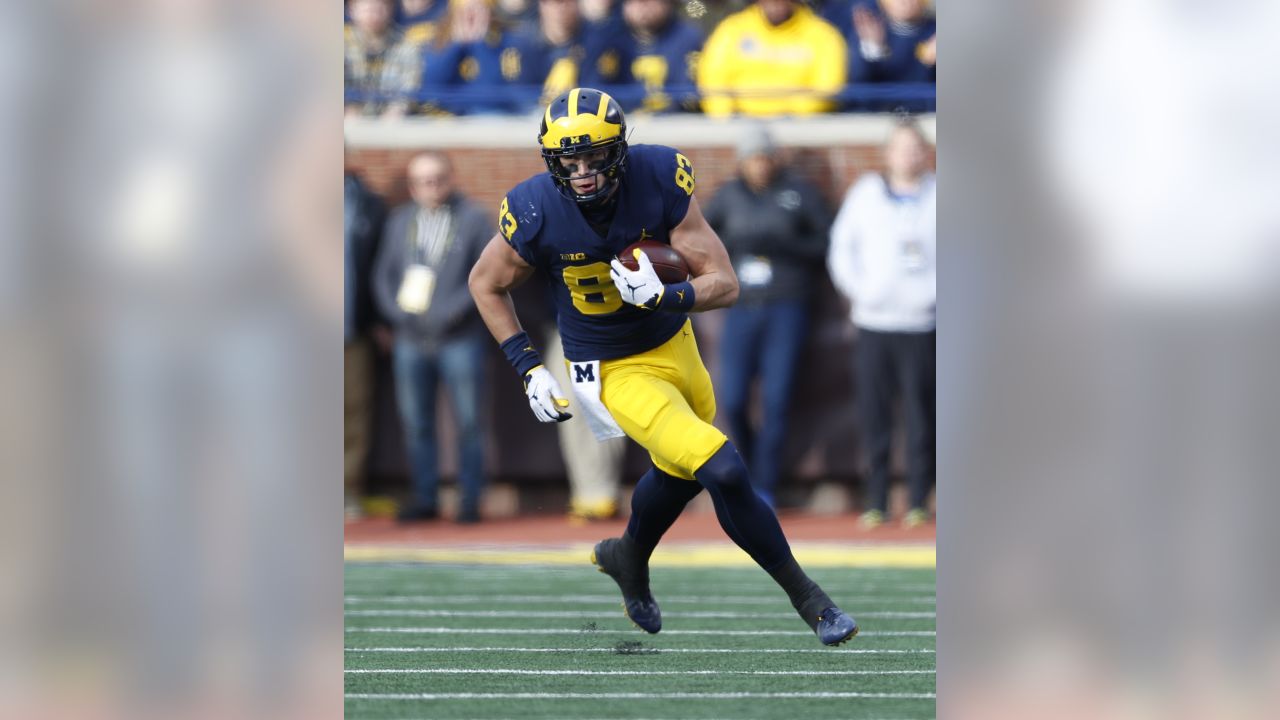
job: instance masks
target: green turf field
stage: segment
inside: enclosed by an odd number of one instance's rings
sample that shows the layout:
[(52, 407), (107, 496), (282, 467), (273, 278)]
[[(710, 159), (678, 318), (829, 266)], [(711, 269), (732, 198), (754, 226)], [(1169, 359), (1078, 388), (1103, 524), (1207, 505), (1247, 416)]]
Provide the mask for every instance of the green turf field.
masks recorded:
[(756, 568), (653, 568), (652, 588), (663, 609), (664, 631), (652, 637), (634, 628), (622, 613), (614, 583), (585, 562), (580, 566), (510, 566), (349, 563), (346, 567), (346, 718), (561, 719), (602, 718), (699, 719), (782, 718), (788, 720), (933, 718), (935, 701), (935, 571), (931, 569), (817, 569), (810, 573), (861, 625), (859, 637), (839, 648), (822, 648), (766, 574)]

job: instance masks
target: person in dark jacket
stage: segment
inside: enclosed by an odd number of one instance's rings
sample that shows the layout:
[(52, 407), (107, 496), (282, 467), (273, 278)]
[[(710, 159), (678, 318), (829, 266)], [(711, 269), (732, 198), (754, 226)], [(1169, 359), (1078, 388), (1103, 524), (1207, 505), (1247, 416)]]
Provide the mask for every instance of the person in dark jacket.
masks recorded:
[(360, 517), (359, 497), (363, 487), (365, 467), (370, 447), (373, 387), (373, 352), (368, 333), (377, 317), (370, 293), (370, 276), (385, 213), (381, 198), (365, 187), (357, 175), (348, 171), (344, 177), (344, 495), (346, 515), (352, 520)]
[(395, 209), (388, 220), (375, 267), (374, 296), (378, 306), (394, 327), (393, 371), (412, 475), (413, 502), (400, 512), (402, 522), (438, 518), (438, 446), (436, 434), (437, 387), (442, 384), (450, 394), (458, 427), (460, 504), (456, 517), (459, 522), (478, 522), (483, 476), (483, 443), (480, 415), (486, 332), (467, 288), (467, 276), (491, 234), (490, 217), (454, 190), (452, 167), (446, 155), (427, 151), (412, 158), (407, 169), (412, 201)]
[[(810, 297), (823, 271), (831, 214), (817, 188), (785, 170), (767, 128), (751, 127), (739, 148), (740, 173), (718, 191), (707, 207), (706, 217), (725, 243), (735, 267), (741, 290), (737, 304), (728, 309), (720, 348), (719, 406), (728, 420), (732, 438), (749, 465), (757, 494), (772, 506), (787, 432), (788, 403), (798, 358), (807, 334)], [(751, 385), (760, 377), (764, 419), (758, 431), (751, 426), (749, 401)]]

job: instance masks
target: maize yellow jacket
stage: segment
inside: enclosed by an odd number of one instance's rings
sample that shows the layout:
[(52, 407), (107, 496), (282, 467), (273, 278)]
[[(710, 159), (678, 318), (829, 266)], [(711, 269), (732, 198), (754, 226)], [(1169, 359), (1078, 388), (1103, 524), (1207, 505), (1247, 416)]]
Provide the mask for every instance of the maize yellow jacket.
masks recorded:
[(699, 65), (698, 84), (703, 96), (703, 110), (707, 115), (721, 117), (736, 114), (756, 116), (803, 115), (829, 111), (835, 106), (830, 98), (844, 87), (847, 75), (847, 44), (837, 29), (805, 7), (798, 4), (793, 16), (779, 26), (770, 25), (758, 5), (754, 5), (725, 18), (708, 39)]

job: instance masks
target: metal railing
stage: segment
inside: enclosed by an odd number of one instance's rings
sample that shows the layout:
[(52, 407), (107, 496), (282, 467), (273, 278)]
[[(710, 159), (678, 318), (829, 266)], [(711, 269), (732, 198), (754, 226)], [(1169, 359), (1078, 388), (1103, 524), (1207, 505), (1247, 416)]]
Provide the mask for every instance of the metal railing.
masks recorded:
[[(542, 85), (511, 85), (494, 86), (458, 86), (424, 89), (408, 94), (377, 93), (354, 88), (346, 88), (345, 103), (362, 103), (372, 101), (385, 103), (407, 101), (417, 112), (447, 114), (522, 114), (538, 110), (545, 98)], [(936, 112), (936, 86), (932, 83), (850, 84), (831, 98), (839, 111), (876, 111)], [(694, 110), (703, 93), (694, 85), (678, 85), (665, 88), (658, 95), (637, 84), (599, 88), (614, 96), (627, 110), (650, 109), (664, 105), (667, 111), (680, 112)], [(741, 91), (729, 93), (742, 98), (760, 99), (813, 95), (812, 90)]]

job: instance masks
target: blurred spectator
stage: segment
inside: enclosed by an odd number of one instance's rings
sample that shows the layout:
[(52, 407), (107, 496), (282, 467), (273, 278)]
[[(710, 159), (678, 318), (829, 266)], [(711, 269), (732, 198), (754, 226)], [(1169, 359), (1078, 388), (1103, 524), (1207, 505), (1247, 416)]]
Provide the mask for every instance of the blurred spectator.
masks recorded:
[(709, 116), (718, 117), (740, 114), (759, 116), (804, 115), (828, 111), (834, 107), (832, 99), (845, 85), (847, 66), (847, 49), (845, 41), (836, 29), (796, 0), (758, 0), (755, 4), (726, 18), (715, 30), (707, 42), (698, 68), (698, 84), (703, 94), (703, 109)]
[[(707, 219), (723, 240), (736, 269), (740, 288), (739, 300), (727, 312), (720, 348), (719, 406), (729, 422), (731, 437), (751, 469), (753, 487), (772, 506), (786, 437), (790, 393), (800, 353), (807, 335), (811, 297), (823, 272), (831, 213), (817, 188), (788, 172), (766, 128), (751, 128), (738, 149), (739, 175), (721, 187), (706, 208)], [(759, 376), (764, 416), (758, 432), (752, 428), (750, 401), (752, 384)]]
[(538, 20), (538, 13), (535, 0), (497, 0), (494, 10), (495, 15), (509, 33), (516, 34), (528, 33), (536, 31)]
[(440, 33), (424, 50), (423, 89), (425, 104), (423, 110), (430, 113), (465, 114), (497, 113), (515, 109), (515, 104), (508, 91), (508, 84), (517, 79), (518, 65), (508, 36), (492, 10), (492, 0), (451, 0), (448, 11), (440, 25)]
[[(625, 436), (598, 441), (584, 417), (555, 424), (570, 486), (570, 522), (576, 524), (615, 518), (618, 514), (618, 497), (627, 442)], [(553, 326), (547, 337), (544, 357), (546, 364), (562, 387), (572, 387), (558, 329)]]
[(399, 23), (402, 29), (406, 40), (416, 45), (422, 46), (434, 40), (437, 36), (438, 26), (449, 4), (448, 0), (400, 0), (400, 14)]
[(584, 86), (602, 89), (632, 82), (630, 67), (633, 57), (630, 40), (609, 33), (585, 32), (586, 24), (582, 21), (576, 0), (539, 0), (539, 27), (536, 32), (519, 35), (515, 38), (510, 62), (515, 63), (520, 84), (542, 86), (544, 96), (537, 101), (543, 105), (556, 96), (574, 87)]
[(678, 94), (675, 105), (695, 112), (698, 108), (697, 96), (692, 92), (696, 77), (697, 65), (704, 39), (702, 31), (695, 25), (676, 16), (675, 9), (676, 0), (622, 0), (622, 15), (636, 44), (636, 58), (632, 65), (632, 73), (637, 81), (644, 84), (645, 95), (642, 105), (643, 109), (656, 112), (673, 109), (673, 99), (668, 93), (668, 88), (687, 85), (690, 92)]
[(346, 91), (357, 96), (346, 101), (346, 114), (351, 115), (397, 117), (405, 115), (410, 107), (412, 95), (419, 90), (421, 63), (418, 46), (405, 40), (401, 31), (394, 27), (391, 0), (351, 0), (348, 6), (352, 23), (344, 28), (344, 75)]
[(592, 25), (607, 25), (610, 20), (620, 20), (620, 10), (618, 0), (580, 0), (580, 9), (583, 20)]
[[(847, 39), (854, 38), (852, 18), (854, 6), (860, 4), (868, 2), (872, 2), (876, 0), (819, 0), (813, 4), (815, 10), (822, 18), (830, 23)], [(851, 55), (857, 48), (851, 47)]]
[(413, 201), (397, 208), (389, 218), (375, 268), (374, 293), (380, 309), (394, 324), (393, 370), (412, 476), (413, 502), (400, 513), (400, 520), (424, 520), (438, 517), (437, 384), (444, 385), (451, 397), (458, 433), (460, 506), (456, 517), (459, 522), (477, 522), (483, 479), (482, 426), (479, 421), (486, 340), (485, 331), (466, 286), (469, 271), (492, 234), (490, 217), (454, 190), (452, 168), (446, 155), (425, 152), (412, 159), (407, 171)]
[(381, 198), (366, 188), (355, 173), (348, 171), (344, 178), (344, 496), (347, 517), (354, 520), (360, 517), (359, 499), (364, 485), (364, 474), (370, 445), (373, 389), (373, 351), (367, 334), (374, 322), (375, 311), (370, 292), (370, 276), (385, 213)]
[(872, 527), (882, 522), (886, 515), (894, 402), (900, 398), (905, 415), (910, 509), (903, 523), (911, 527), (927, 520), (926, 501), (935, 476), (936, 229), (935, 178), (928, 168), (928, 143), (917, 127), (906, 123), (893, 131), (885, 150), (886, 174), (865, 174), (851, 187), (833, 225), (828, 265), (833, 282), (852, 304), (852, 319), (858, 330), (855, 352), (855, 389), (868, 467), (868, 483), (863, 525)]
[(929, 15), (929, 4), (924, 0), (880, 0), (878, 11), (875, 5), (860, 3), (853, 6), (852, 15), (854, 35), (849, 36), (850, 52), (850, 80), (854, 83), (881, 82), (905, 83), (910, 82), (934, 82), (936, 77), (936, 20)]

